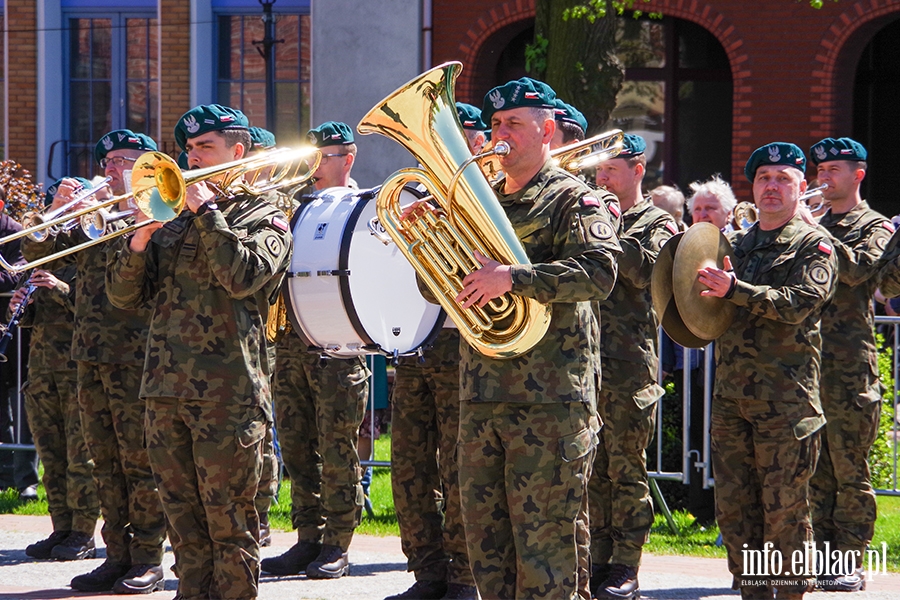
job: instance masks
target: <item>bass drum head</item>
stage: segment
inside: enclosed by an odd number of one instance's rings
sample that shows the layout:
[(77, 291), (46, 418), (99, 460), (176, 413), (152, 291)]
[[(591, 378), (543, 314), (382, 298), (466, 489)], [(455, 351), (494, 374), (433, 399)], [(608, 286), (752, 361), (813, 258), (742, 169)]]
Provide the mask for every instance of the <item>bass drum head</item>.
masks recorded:
[[(444, 314), (440, 306), (425, 301), (419, 293), (413, 268), (393, 242), (386, 245), (370, 232), (369, 224), (376, 216), (375, 190), (359, 190), (344, 188), (329, 188), (307, 197), (292, 219), (294, 246), (289, 277), (284, 288), (290, 317), (295, 331), (311, 349), (336, 357), (348, 357), (377, 353), (404, 355), (413, 353), (436, 336), (443, 324)], [(403, 204), (418, 199), (417, 192), (404, 190)]]

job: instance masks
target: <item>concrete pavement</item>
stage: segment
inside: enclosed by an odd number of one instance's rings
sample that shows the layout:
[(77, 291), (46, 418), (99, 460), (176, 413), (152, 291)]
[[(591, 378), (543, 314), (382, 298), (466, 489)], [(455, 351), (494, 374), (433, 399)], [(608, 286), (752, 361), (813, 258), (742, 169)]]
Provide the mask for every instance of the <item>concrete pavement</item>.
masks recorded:
[[(350, 548), (351, 576), (329, 581), (308, 580), (303, 576), (276, 578), (263, 577), (260, 587), (260, 599), (376, 600), (407, 589), (414, 581), (413, 575), (406, 572), (406, 561), (400, 549), (399, 538), (357, 535)], [(0, 515), (0, 600), (70, 599), (74, 598), (121, 599), (121, 596), (79, 593), (70, 589), (67, 584), (73, 576), (89, 571), (101, 564), (104, 554), (98, 526), (98, 559), (75, 562), (33, 561), (23, 553), (27, 545), (50, 534), (51, 528), (49, 517)], [(729, 588), (731, 580), (724, 559), (645, 555), (640, 577), (643, 598), (649, 600), (703, 599), (708, 600), (733, 599), (740, 596)], [(853, 600), (895, 600), (900, 597), (900, 574), (888, 573), (870, 581), (866, 592), (852, 595)], [(174, 560), (171, 552), (167, 552), (164, 561), (167, 577), (165, 591), (143, 596), (151, 600), (168, 600), (174, 597), (178, 582), (168, 569)], [(277, 556), (297, 541), (294, 532), (273, 534), (273, 545), (263, 549), (263, 557)], [(847, 599), (848, 595), (818, 592), (807, 597), (813, 599)]]

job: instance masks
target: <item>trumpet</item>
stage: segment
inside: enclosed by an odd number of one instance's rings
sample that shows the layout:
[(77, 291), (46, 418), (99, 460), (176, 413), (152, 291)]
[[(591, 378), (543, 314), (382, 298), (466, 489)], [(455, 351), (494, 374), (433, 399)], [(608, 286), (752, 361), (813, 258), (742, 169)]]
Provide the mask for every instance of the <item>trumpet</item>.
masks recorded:
[(62, 231), (66, 232), (71, 230), (78, 225), (80, 215), (96, 209), (92, 207), (71, 212), (70, 209), (109, 186), (111, 178), (107, 177), (96, 186), (83, 190), (61, 207), (44, 213), (27, 213), (23, 221), (27, 226), (22, 230), (4, 237), (0, 239), (0, 245), (25, 237), (28, 237), (39, 243), (57, 235)]
[(624, 134), (621, 130), (615, 129), (583, 140), (577, 141), (551, 151), (551, 156), (560, 167), (571, 173), (577, 173), (587, 168), (594, 167), (599, 163), (615, 157), (623, 150)]
[[(98, 217), (79, 222), (89, 239), (82, 243), (28, 263), (13, 265), (0, 255), (0, 267), (10, 272), (17, 273), (34, 268), (93, 246), (133, 232), (154, 222), (169, 222), (183, 210), (186, 187), (204, 181), (226, 196), (242, 193), (257, 197), (270, 191), (287, 189), (289, 193), (306, 184), (318, 167), (322, 153), (314, 147), (296, 149), (281, 149), (263, 153), (247, 158), (204, 169), (192, 170), (183, 175), (175, 160), (159, 152), (146, 152), (136, 160), (132, 173), (132, 187), (135, 204), (149, 219), (108, 232), (110, 223), (133, 215), (128, 210), (110, 214), (104, 210), (132, 197), (132, 194), (121, 195), (73, 212), (43, 224), (47, 227), (98, 213)], [(31, 232), (22, 231), (14, 235), (21, 238)]]

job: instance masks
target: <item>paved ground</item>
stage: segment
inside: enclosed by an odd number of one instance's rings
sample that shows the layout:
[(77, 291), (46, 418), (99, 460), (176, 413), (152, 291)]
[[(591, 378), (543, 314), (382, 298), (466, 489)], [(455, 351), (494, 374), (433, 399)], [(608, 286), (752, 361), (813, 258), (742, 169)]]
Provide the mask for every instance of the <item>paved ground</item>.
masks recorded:
[[(404, 590), (414, 583), (414, 577), (405, 571), (405, 559), (400, 549), (399, 539), (394, 537), (355, 536), (350, 552), (352, 565), (351, 576), (335, 581), (313, 581), (301, 576), (285, 578), (262, 578), (259, 595), (262, 600), (289, 599), (361, 600), (378, 599)], [(95, 568), (102, 562), (102, 558), (79, 562), (32, 561), (24, 553), (25, 546), (48, 535), (51, 531), (49, 517), (32, 517), (0, 515), (0, 600), (64, 599), (71, 598), (118, 598), (122, 597), (77, 593), (67, 587), (71, 577)], [(702, 599), (706, 600), (733, 599), (739, 595), (729, 589), (731, 579), (723, 560), (650, 555), (645, 557), (640, 577), (644, 598), (650, 600)], [(867, 592), (852, 595), (853, 600), (895, 600), (900, 598), (900, 574), (881, 575), (869, 583)], [(275, 533), (272, 547), (262, 549), (264, 557), (278, 555), (296, 540), (294, 533)], [(177, 581), (172, 575), (166, 582), (166, 590), (142, 597), (154, 600), (172, 599), (177, 588)], [(825, 600), (829, 598), (847, 600), (847, 594), (827, 594), (819, 592), (807, 597)], [(173, 562), (172, 552), (166, 552), (164, 565), (167, 569)]]

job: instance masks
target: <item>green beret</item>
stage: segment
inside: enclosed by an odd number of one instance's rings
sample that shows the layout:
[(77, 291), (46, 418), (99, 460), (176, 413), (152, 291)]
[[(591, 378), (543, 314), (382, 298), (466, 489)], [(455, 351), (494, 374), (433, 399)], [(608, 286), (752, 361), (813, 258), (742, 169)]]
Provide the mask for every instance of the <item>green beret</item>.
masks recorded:
[(494, 88), (487, 93), (484, 99), (481, 116), (485, 124), (490, 126), (492, 115), (498, 111), (524, 107), (533, 107), (553, 109), (556, 95), (553, 89), (545, 83), (526, 77), (524, 77)]
[(144, 151), (157, 151), (157, 145), (152, 139), (144, 134), (139, 133), (135, 133), (128, 129), (121, 129), (112, 131), (103, 136), (95, 146), (93, 154), (95, 160), (98, 164), (110, 151), (124, 149)]
[(640, 155), (644, 153), (646, 149), (646, 142), (642, 136), (631, 134), (624, 134), (622, 151), (615, 158), (628, 158)]
[(247, 130), (250, 126), (247, 117), (239, 110), (229, 107), (216, 104), (202, 105), (193, 108), (180, 117), (174, 131), (174, 135), (179, 147), (184, 151), (188, 139), (214, 131), (237, 129)]
[(813, 164), (817, 165), (823, 162), (838, 160), (855, 161), (859, 162), (867, 160), (867, 151), (860, 143), (850, 138), (845, 137), (843, 138), (826, 138), (813, 145), (810, 149), (810, 159)]
[(747, 179), (752, 183), (759, 167), (765, 165), (790, 165), (805, 174), (806, 158), (801, 149), (793, 143), (774, 142), (756, 149), (751, 155), (745, 166), (744, 173)]
[(57, 180), (46, 189), (44, 202), (46, 207), (52, 205), (53, 198), (58, 191), (59, 186), (63, 179), (67, 178), (76, 180), (85, 188), (92, 188), (93, 186), (92, 182), (82, 177), (65, 177)]
[(455, 102), (457, 115), (463, 129), (477, 131), (485, 131), (487, 128), (481, 118), (481, 110), (473, 105), (460, 102)]
[(580, 111), (573, 106), (568, 104), (557, 98), (555, 102), (554, 114), (555, 120), (574, 124), (580, 127), (583, 133), (586, 133), (588, 125), (586, 119)]
[(310, 143), (319, 149), (324, 146), (353, 144), (355, 140), (351, 128), (343, 122), (327, 121), (316, 128), (308, 130), (307, 137)]
[(276, 144), (275, 137), (273, 133), (265, 129), (258, 127), (250, 127), (249, 129), (252, 145), (251, 149), (254, 150), (274, 148)]
[(189, 170), (189, 163), (188, 156), (186, 152), (182, 151), (179, 155), (177, 159), (177, 163), (180, 169), (184, 171), (185, 170)]

